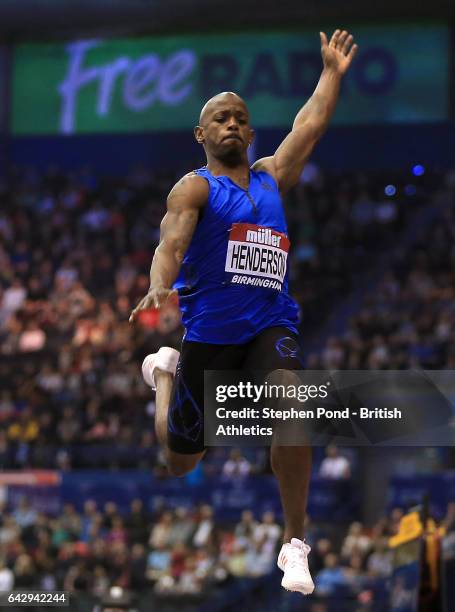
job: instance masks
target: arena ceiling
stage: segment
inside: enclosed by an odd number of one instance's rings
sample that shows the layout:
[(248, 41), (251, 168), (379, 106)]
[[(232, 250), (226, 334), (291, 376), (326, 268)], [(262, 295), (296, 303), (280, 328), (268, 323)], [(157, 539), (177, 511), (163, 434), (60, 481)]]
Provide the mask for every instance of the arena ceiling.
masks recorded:
[(116, 35), (156, 33), (168, 33), (191, 30), (196, 31), (231, 30), (262, 26), (317, 25), (322, 21), (331, 21), (342, 19), (346, 22), (386, 19), (446, 19), (455, 16), (455, 3), (451, 0), (385, 0), (375, 3), (366, 3), (361, 0), (155, 0), (0, 0), (0, 36), (2, 40), (65, 38), (80, 35)]

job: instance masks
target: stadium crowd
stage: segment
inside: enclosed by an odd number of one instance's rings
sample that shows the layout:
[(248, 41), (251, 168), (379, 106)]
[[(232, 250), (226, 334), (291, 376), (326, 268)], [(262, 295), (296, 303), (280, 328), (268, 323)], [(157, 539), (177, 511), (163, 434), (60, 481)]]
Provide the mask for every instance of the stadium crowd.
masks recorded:
[[(176, 176), (137, 168), (124, 178), (99, 178), (88, 170), (65, 175), (53, 168), (42, 176), (31, 170), (12, 170), (0, 188), (0, 468), (47, 467), (154, 467), (156, 450), (152, 421), (154, 406), (152, 396), (141, 380), (139, 367), (143, 357), (163, 344), (178, 347), (182, 332), (177, 302), (171, 302), (159, 312), (152, 309), (141, 313), (137, 325), (128, 324), (130, 310), (147, 291), (150, 262), (159, 237), (159, 224), (163, 214), (165, 195)], [(317, 167), (308, 165), (300, 184), (286, 200), (293, 251), (291, 271), (292, 290), (300, 305), (303, 323), (310, 329), (323, 321), (331, 306), (355, 284), (355, 280), (380, 253), (398, 238), (404, 222), (419, 209), (433, 186), (407, 184), (411, 179), (408, 171), (398, 174), (395, 181), (399, 190), (395, 198), (384, 194), (384, 176), (324, 175)], [(331, 340), (323, 358), (323, 364), (344, 361), (357, 366), (369, 346), (361, 333), (373, 329), (371, 352), (384, 364), (384, 329), (370, 324), (373, 315), (362, 312), (347, 340)], [(388, 276), (381, 292), (384, 299), (399, 299), (404, 318), (410, 298), (396, 296), (402, 277)], [(441, 318), (438, 334), (447, 334), (447, 313)], [(354, 347), (349, 354), (339, 344), (347, 341)], [(397, 315), (384, 315), (389, 324)], [(403, 333), (413, 334), (408, 327)]]
[(315, 369), (323, 368), (344, 369), (406, 369), (412, 367), (420, 367), (430, 369), (455, 369), (455, 173), (449, 173), (442, 188), (433, 195), (433, 218), (429, 225), (424, 223), (418, 228), (409, 248), (404, 248), (398, 243), (393, 251), (392, 263), (384, 272), (381, 280), (365, 297), (359, 311), (353, 314), (347, 330), (340, 337), (330, 337), (321, 353), (310, 355), (308, 366)]
[[(207, 504), (194, 508), (177, 507), (173, 510), (163, 507), (150, 514), (140, 499), (132, 500), (128, 514), (120, 515), (114, 502), (109, 502), (99, 509), (93, 500), (87, 500), (80, 514), (68, 503), (57, 517), (37, 512), (24, 497), (20, 504), (11, 513), (2, 507), (0, 522), (0, 591), (14, 588), (79, 591), (103, 598), (113, 585), (134, 591), (149, 589), (159, 596), (208, 593), (212, 586), (227, 584), (232, 577), (251, 578), (267, 575), (274, 570), (282, 529), (270, 511), (256, 518), (251, 511), (245, 509), (236, 525), (221, 525), (215, 521), (212, 508)], [(356, 598), (389, 576), (391, 571), (391, 553), (387, 546), (387, 538), (396, 533), (402, 512), (394, 509), (390, 516), (379, 521), (370, 529), (355, 521), (347, 530), (334, 534), (334, 525), (315, 525), (307, 516), (306, 537), (312, 547), (311, 566), (320, 597), (331, 596), (342, 587), (351, 597)]]
[[(178, 347), (182, 331), (177, 302), (171, 302), (161, 311), (143, 311), (134, 327), (128, 323), (129, 312), (148, 288), (148, 269), (158, 238), (165, 194), (175, 177), (138, 168), (123, 178), (100, 179), (88, 171), (66, 176), (53, 169), (41, 176), (30, 170), (12, 172), (0, 188), (0, 469), (34, 468), (139, 467), (163, 474), (153, 429), (154, 399), (139, 376), (142, 357), (164, 344)], [(455, 238), (454, 176), (417, 178), (404, 171), (391, 178), (324, 174), (317, 168), (309, 165), (300, 184), (286, 201), (293, 252), (290, 282), (307, 329), (322, 323), (335, 303), (355, 287), (357, 281), (388, 250), (393, 251), (392, 266), (385, 270), (380, 284), (368, 293), (345, 334), (329, 339), (320, 354), (309, 355), (307, 365), (314, 368), (402, 368), (417, 364), (430, 368), (454, 368)], [(113, 585), (136, 591), (149, 590), (157, 597), (205, 594), (235, 578), (264, 577), (274, 570), (282, 529), (271, 512), (256, 518), (246, 509), (237, 525), (218, 524), (210, 506), (148, 511), (139, 499), (132, 502), (130, 512), (122, 516), (112, 501), (101, 508), (87, 500), (80, 514), (69, 504), (55, 517), (38, 512), (24, 499), (17, 508), (0, 508), (0, 589), (19, 588), (66, 589), (104, 597)], [(395, 533), (401, 513), (397, 510), (368, 530), (361, 523), (353, 523), (345, 532), (308, 521), (306, 537), (312, 547), (311, 566), (320, 598), (342, 593), (367, 601), (392, 571), (387, 538)], [(235, 449), (228, 454), (214, 451), (203, 469), (215, 471), (224, 479), (240, 478), (265, 470), (265, 455), (243, 456)], [(320, 472), (324, 477), (351, 478), (350, 465), (330, 446)], [(408, 223), (429, 207), (435, 208), (431, 223), (418, 228), (410, 247), (397, 247)]]

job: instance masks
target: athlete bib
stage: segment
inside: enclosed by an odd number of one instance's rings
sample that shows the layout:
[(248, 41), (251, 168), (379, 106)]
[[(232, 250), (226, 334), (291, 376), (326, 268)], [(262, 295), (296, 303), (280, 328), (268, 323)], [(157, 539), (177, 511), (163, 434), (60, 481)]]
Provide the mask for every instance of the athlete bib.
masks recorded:
[(228, 282), (235, 284), (254, 286), (278, 291), (282, 290), (287, 268), (287, 261), (290, 244), (289, 239), (285, 234), (269, 228), (247, 223), (234, 223), (230, 230), (225, 263), (225, 270)]

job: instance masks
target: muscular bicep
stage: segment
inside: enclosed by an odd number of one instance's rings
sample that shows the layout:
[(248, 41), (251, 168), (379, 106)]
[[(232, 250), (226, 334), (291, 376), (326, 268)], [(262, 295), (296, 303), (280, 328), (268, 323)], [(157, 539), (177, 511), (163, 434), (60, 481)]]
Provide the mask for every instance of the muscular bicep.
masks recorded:
[(190, 243), (198, 221), (200, 211), (207, 199), (208, 193), (208, 187), (206, 181), (198, 176), (194, 181), (194, 177), (184, 177), (173, 189), (168, 196), (167, 205), (167, 212), (161, 223), (160, 230), (160, 242), (157, 251), (171, 254), (178, 261), (182, 260)]

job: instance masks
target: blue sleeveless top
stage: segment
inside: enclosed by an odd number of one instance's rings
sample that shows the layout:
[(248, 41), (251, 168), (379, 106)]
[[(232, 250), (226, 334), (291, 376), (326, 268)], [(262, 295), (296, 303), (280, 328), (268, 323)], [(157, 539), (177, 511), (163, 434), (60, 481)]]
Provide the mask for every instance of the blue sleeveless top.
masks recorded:
[(242, 344), (249, 341), (265, 328), (283, 325), (296, 333), (298, 321), (298, 307), (288, 293), (288, 254), (290, 246), (281, 198), (275, 180), (267, 173), (250, 170), (250, 182), (248, 191), (243, 189), (226, 176), (214, 176), (204, 167), (194, 172), (207, 180), (209, 185), (209, 197), (184, 258), (179, 275), (174, 285), (178, 291), (183, 323), (186, 329), (185, 340), (214, 344)]

